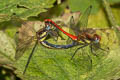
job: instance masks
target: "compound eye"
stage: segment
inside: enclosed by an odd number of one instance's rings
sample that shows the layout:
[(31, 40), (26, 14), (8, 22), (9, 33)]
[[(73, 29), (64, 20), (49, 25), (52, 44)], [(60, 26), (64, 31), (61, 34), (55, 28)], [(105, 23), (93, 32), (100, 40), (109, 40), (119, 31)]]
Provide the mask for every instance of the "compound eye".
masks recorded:
[(50, 26), (48, 25), (46, 25), (46, 30), (50, 30)]
[(99, 35), (95, 34), (94, 37), (94, 39), (95, 43), (99, 43), (100, 39), (101, 39)]
[(99, 43), (100, 40), (96, 37), (94, 37), (94, 43)]
[(95, 39), (95, 43), (99, 43), (99, 39), (96, 37)]

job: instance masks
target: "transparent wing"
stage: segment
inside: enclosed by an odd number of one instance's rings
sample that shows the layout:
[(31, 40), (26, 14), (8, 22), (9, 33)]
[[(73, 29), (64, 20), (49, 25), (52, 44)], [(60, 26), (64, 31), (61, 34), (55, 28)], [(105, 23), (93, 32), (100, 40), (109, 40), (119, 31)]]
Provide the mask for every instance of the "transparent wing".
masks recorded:
[(35, 32), (33, 28), (33, 24), (32, 26), (33, 23), (31, 23), (27, 22), (29, 23), (24, 23), (17, 33), (15, 35), (16, 46), (17, 44), (16, 49), (15, 59), (19, 59), (24, 53), (29, 46), (33, 43), (35, 35)]
[(88, 18), (91, 12), (92, 6), (89, 6), (85, 11), (83, 14), (79, 19), (75, 27), (76, 34), (78, 34), (80, 32), (81, 28), (82, 28), (82, 29), (87, 27), (88, 23)]
[(70, 21), (70, 28), (72, 29), (76, 28), (75, 27), (74, 28), (75, 24), (74, 18), (75, 17), (71, 16)]
[[(17, 44), (15, 57), (16, 60), (20, 58), (24, 53), (31, 45), (32, 41), (32, 39), (28, 40), (25, 41), (25, 42), (21, 41), (20, 40), (18, 44)], [(26, 41), (27, 41), (28, 42), (26, 42)]]
[(17, 31), (14, 36), (14, 39), (17, 46), (18, 44), (18, 38), (19, 36), (18, 35), (19, 31)]
[[(73, 31), (75, 27), (73, 26), (75, 26), (75, 22), (73, 16), (71, 16), (69, 25), (70, 29), (69, 27), (69, 33), (75, 33)], [(72, 40), (69, 36), (66, 42), (68, 44), (72, 42)]]

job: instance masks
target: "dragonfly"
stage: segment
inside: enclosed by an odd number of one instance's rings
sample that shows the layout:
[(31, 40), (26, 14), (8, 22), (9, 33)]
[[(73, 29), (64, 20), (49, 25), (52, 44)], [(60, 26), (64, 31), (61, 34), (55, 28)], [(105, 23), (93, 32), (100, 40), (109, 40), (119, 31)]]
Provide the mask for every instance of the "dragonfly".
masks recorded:
[[(45, 27), (42, 28), (37, 31), (34, 29), (33, 24), (34, 23), (30, 23), (24, 22), (26, 23), (23, 23), (21, 28), (16, 32), (15, 41), (16, 39), (16, 45), (17, 43), (16, 50), (15, 59), (18, 60), (25, 52), (29, 47), (30, 45), (31, 47), (34, 43), (34, 45), (30, 54), (28, 58), (27, 62), (25, 66), (25, 68), (23, 72), (24, 75), (27, 69), (33, 54), (35, 50), (37, 45), (39, 44), (37, 43), (42, 43), (40, 44), (48, 48), (67, 49), (78, 45), (78, 44), (77, 45), (75, 41), (74, 43), (74, 40), (72, 44), (64, 45), (58, 45), (50, 43), (47, 41), (46, 40), (47, 36), (49, 35), (53, 36), (53, 38), (59, 37), (58, 36), (59, 34), (58, 33), (54, 27), (50, 24), (46, 22), (45, 23)], [(80, 43), (79, 44), (79, 45), (83, 45), (84, 44)]]
[(49, 36), (50, 35), (53, 39), (54, 40), (56, 41), (56, 38), (58, 38), (58, 34), (59, 35), (55, 28), (55, 27), (50, 26), (52, 27), (46, 25), (46, 26), (42, 28), (37, 31), (36, 31), (34, 27), (33, 28), (34, 23), (30, 22), (23, 22), (22, 27), (16, 32), (15, 37), (15, 41), (17, 46), (16, 47), (15, 59), (18, 60), (22, 55), (23, 57), (23, 55), (27, 49), (31, 46), (33, 46), (32, 50), (28, 58), (27, 63), (23, 72), (24, 75), (25, 73), (27, 68), (30, 62), (30, 58), (31, 59), (34, 52), (38, 44), (39, 43), (46, 39), (48, 35)]
[[(44, 42), (45, 43), (41, 42), (44, 46), (46, 45), (50, 45), (50, 47), (59, 48), (66, 48), (64, 49), (68, 48), (78, 45), (83, 45), (76, 49), (71, 59), (73, 59), (73, 58), (79, 49), (83, 48), (89, 45), (92, 53), (96, 56), (98, 56), (94, 53), (93, 49), (94, 51), (93, 47), (95, 47), (101, 50), (106, 51), (106, 50), (101, 48), (100, 46), (101, 36), (97, 34), (95, 29), (89, 28), (87, 28), (88, 20), (88, 18), (91, 12), (92, 6), (89, 6), (85, 11), (81, 18), (80, 18), (76, 24), (75, 24), (73, 16), (71, 17), (70, 22), (70, 27), (73, 31), (74, 29), (75, 35), (69, 33), (65, 31), (60, 27), (53, 21), (49, 19), (46, 19), (45, 22), (46, 25), (52, 24), (53, 26), (57, 28), (70, 38), (72, 39), (73, 43), (68, 45), (57, 45), (51, 44), (48, 42), (44, 41)], [(95, 46), (96, 45), (98, 46)]]
[[(31, 59), (36, 47), (38, 43), (42, 43), (40, 44), (48, 48), (66, 49), (76, 46), (80, 46), (74, 53), (74, 54), (71, 59), (73, 58), (75, 54), (78, 50), (87, 46), (91, 44), (92, 43), (87, 43), (86, 39), (87, 40), (88, 40), (92, 42), (92, 41), (96, 43), (98, 43), (100, 40), (100, 36), (96, 34), (93, 35), (95, 36), (92, 36), (86, 33), (87, 34), (83, 34), (88, 37), (84, 38), (81, 40), (80, 36), (79, 38), (80, 34), (79, 36), (73, 35), (65, 31), (61, 28), (53, 21), (49, 19), (46, 19), (45, 22), (45, 27), (37, 31), (34, 30), (32, 25), (26, 23), (23, 27), (21, 27), (23, 28), (18, 31), (19, 37), (17, 41), (18, 41), (17, 44), (18, 42), (16, 50), (15, 58), (18, 59), (22, 56), (27, 48), (28, 47), (32, 44), (33, 40), (35, 43), (33, 44), (35, 44), (33, 48), (27, 61), (27, 63), (23, 72), (24, 75), (26, 71), (30, 62), (30, 58)], [(47, 40), (46, 42), (46, 37), (50, 34), (52, 36), (57, 37), (59, 36), (55, 36), (59, 33), (57, 33), (55, 28), (53, 27), (55, 27), (71, 38), (73, 42), (71, 43), (73, 44), (63, 45), (58, 45), (50, 43)], [(81, 41), (85, 43), (78, 42)], [(92, 7), (88, 8), (88, 9), (92, 9), (90, 8)], [(25, 27), (28, 26), (30, 27)]]

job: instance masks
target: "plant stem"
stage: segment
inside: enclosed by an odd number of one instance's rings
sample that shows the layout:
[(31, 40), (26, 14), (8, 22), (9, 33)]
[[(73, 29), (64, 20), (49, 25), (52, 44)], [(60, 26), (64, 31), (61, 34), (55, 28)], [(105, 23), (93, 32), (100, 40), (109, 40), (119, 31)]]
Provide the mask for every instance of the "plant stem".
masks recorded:
[(104, 7), (106, 11), (108, 17), (111, 25), (112, 25), (113, 28), (118, 28), (118, 26), (112, 13), (112, 11), (108, 2), (106, 1), (108, 0), (102, 0), (103, 2)]
[(57, 0), (57, 4), (61, 4), (61, 0)]

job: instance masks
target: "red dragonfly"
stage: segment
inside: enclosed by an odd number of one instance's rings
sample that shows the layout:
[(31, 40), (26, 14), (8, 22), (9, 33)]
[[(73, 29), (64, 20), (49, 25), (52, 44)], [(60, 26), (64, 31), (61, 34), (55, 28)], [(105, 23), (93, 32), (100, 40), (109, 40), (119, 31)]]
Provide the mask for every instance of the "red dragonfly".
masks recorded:
[(94, 48), (93, 50), (94, 47), (104, 51), (107, 51), (103, 49), (100, 47), (100, 44), (101, 36), (97, 34), (95, 29), (89, 28), (87, 28), (88, 20), (88, 18), (91, 12), (92, 6), (89, 6), (84, 13), (80, 18), (76, 24), (75, 24), (73, 16), (71, 17), (70, 22), (70, 29), (74, 30), (75, 34), (76, 35), (73, 35), (65, 31), (61, 28), (53, 21), (49, 19), (45, 19), (45, 24), (48, 25), (52, 25), (57, 28), (70, 38), (74, 41), (78, 43), (76, 44), (82, 43), (80, 42), (84, 43), (84, 46), (77, 48), (74, 53), (71, 59), (73, 59), (73, 58), (78, 50), (87, 46), (90, 45), (91, 51), (95, 56), (97, 54), (93, 52)]

